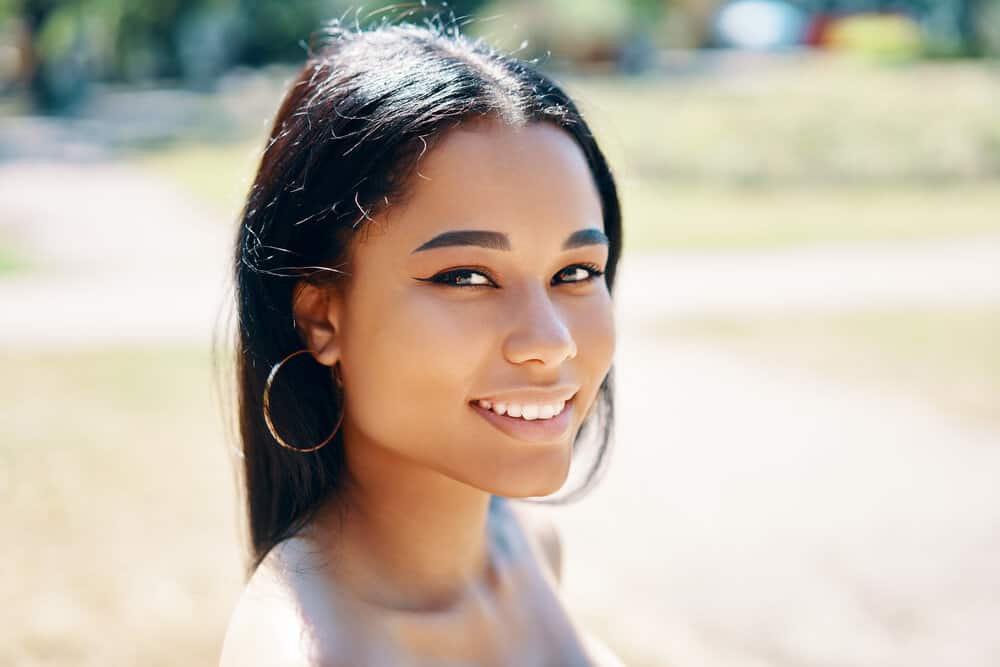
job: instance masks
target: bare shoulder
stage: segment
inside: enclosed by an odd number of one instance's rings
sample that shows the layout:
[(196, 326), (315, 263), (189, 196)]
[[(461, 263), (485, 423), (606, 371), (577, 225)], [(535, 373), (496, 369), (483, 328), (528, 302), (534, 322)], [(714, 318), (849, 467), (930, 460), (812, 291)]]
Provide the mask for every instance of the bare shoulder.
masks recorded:
[(292, 538), (275, 547), (256, 570), (246, 585), (231, 616), (223, 643), (219, 667), (340, 667), (353, 664), (356, 654), (346, 622), (350, 615), (340, 609), (326, 579), (308, 566), (307, 545)]
[(561, 581), (562, 571), (562, 542), (556, 525), (546, 508), (508, 498), (507, 505), (515, 516), (528, 537), (543, 554), (549, 566), (550, 571), (557, 582)]

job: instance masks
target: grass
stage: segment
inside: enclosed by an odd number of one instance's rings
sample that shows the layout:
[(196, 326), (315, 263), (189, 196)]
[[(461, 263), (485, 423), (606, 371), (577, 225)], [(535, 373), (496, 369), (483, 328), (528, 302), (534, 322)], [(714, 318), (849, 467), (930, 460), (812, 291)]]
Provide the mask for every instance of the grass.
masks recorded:
[(181, 141), (166, 148), (140, 153), (132, 158), (135, 164), (176, 184), (214, 211), (228, 222), (237, 216), (248, 191), (263, 147), (262, 141), (210, 144)]
[(646, 184), (626, 184), (621, 193), (625, 226), (625, 245), (628, 250), (686, 249), (728, 249), (803, 246), (817, 243), (880, 240), (949, 239), (1000, 234), (1000, 183), (971, 183), (930, 188), (902, 186), (835, 188), (765, 188), (701, 187)]
[[(748, 187), (729, 184), (711, 185), (657, 181), (622, 180), (619, 184), (625, 227), (626, 250), (753, 248), (799, 246), (817, 243), (878, 240), (949, 239), (1000, 234), (1000, 180), (937, 185), (933, 187), (899, 184), (863, 186)], [(235, 219), (250, 183), (255, 148), (250, 144), (211, 147), (185, 144), (141, 159), (141, 164), (184, 188), (214, 210), (226, 222)]]
[[(631, 250), (732, 248), (806, 245), (818, 242), (955, 238), (1000, 232), (1000, 114), (1000, 91), (985, 64), (921, 64), (888, 69), (823, 57), (729, 75), (684, 78), (562, 77), (567, 89), (576, 96), (616, 173), (626, 222), (626, 246)], [(241, 143), (209, 145), (183, 142), (134, 159), (142, 166), (174, 182), (213, 208), (227, 223), (236, 216), (249, 187), (265, 139), (254, 136)], [(948, 90), (947, 95), (927, 94), (935, 90)]]
[(1000, 101), (995, 72), (985, 63), (921, 63), (899, 67), (879, 67), (832, 55), (776, 61), (769, 66), (753, 68), (734, 61), (713, 76), (683, 77), (565, 77), (566, 89), (575, 96), (613, 164), (630, 177), (693, 184), (770, 186), (912, 184), (1000, 179), (1000, 117), (994, 112)]
[(861, 310), (832, 314), (787, 314), (770, 317), (756, 316), (666, 321), (657, 330), (658, 335), (673, 339), (694, 340), (729, 349), (767, 365), (799, 368), (845, 381), (872, 384), (913, 395), (958, 416), (991, 426), (1000, 426), (1000, 307), (986, 306), (942, 309), (897, 309)]
[(2, 239), (0, 239), (0, 278), (22, 272), (30, 268), (30, 264), (25, 257), (17, 252), (11, 247), (4, 244)]
[(4, 563), (11, 576), (0, 578), (0, 598), (6, 601), (0, 613), (0, 665), (139, 665), (216, 664), (227, 617), (239, 592), (241, 559), (236, 528), (235, 490), (211, 387), (207, 353), (193, 348), (118, 347), (95, 350), (4, 350), (5, 367), (16, 382), (5, 382), (0, 390), (0, 522), (5, 526)]

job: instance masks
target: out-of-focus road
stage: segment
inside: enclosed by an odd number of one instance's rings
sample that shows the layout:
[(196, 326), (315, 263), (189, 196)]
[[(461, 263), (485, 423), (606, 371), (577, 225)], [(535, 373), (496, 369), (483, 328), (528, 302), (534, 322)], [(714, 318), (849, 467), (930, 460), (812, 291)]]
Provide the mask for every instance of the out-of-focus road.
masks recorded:
[(732, 358), (710, 347), (673, 346), (644, 338), (640, 327), (625, 327), (617, 363), (617, 441), (608, 473), (592, 495), (572, 506), (549, 510), (562, 528), (565, 552), (564, 586), (568, 606), (642, 665), (770, 666), (989, 667), (1000, 658), (1000, 567), (1000, 432), (974, 428), (910, 399)]
[(0, 164), (0, 238), (9, 239), (37, 270), (0, 277), (0, 343), (47, 344), (102, 344), (110, 341), (207, 340), (229, 294), (230, 243), (236, 223), (217, 220), (187, 194), (128, 165), (100, 162), (82, 165), (37, 162)]

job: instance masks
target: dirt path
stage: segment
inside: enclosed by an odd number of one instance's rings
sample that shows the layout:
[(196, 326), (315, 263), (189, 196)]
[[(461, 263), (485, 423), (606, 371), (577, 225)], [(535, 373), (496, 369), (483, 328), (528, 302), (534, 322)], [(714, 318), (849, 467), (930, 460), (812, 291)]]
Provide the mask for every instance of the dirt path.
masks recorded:
[(84, 165), (41, 163), (0, 164), (0, 237), (10, 239), (38, 270), (0, 278), (0, 342), (38, 344), (99, 343), (107, 341), (206, 340), (225, 300), (230, 236), (228, 225), (210, 216), (186, 194), (128, 165), (100, 162)]
[(622, 314), (629, 317), (671, 317), (772, 312), (793, 309), (797, 311), (826, 311), (863, 306), (949, 306), (1000, 303), (1000, 236), (987, 236), (975, 239), (896, 242), (839, 243), (794, 249), (668, 253), (653, 253), (629, 256), (623, 266), (623, 275), (630, 283), (617, 300)]
[(938, 667), (995, 665), (1000, 654), (1000, 568), (996, 567), (1000, 544), (1000, 434), (971, 427), (906, 398), (867, 391), (784, 370), (754, 366), (708, 348), (669, 346), (642, 338), (640, 329), (629, 329), (619, 357), (618, 443), (609, 472), (599, 490), (576, 506), (552, 510), (563, 529), (567, 556), (566, 591), (571, 607), (649, 665)]

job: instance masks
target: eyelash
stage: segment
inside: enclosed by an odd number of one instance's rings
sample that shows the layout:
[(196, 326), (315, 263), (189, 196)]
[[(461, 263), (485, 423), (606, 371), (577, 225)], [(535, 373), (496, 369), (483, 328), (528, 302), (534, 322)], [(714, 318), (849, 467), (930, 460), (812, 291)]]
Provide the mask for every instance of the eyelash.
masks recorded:
[[(460, 273), (477, 273), (482, 275), (492, 282), (494, 282), (487, 272), (481, 268), (473, 267), (462, 267), (441, 272), (428, 279), (419, 279), (441, 285), (462, 288), (492, 288), (496, 285), (457, 285), (452, 282), (445, 280), (440, 280), (441, 277), (445, 277), (454, 276)], [(600, 270), (598, 266), (590, 263), (577, 263), (565, 267), (558, 275), (569, 269), (580, 267), (590, 271), (590, 276), (581, 280), (576, 280), (568, 281), (564, 284), (582, 284), (591, 282), (602, 276), (606, 272)]]

